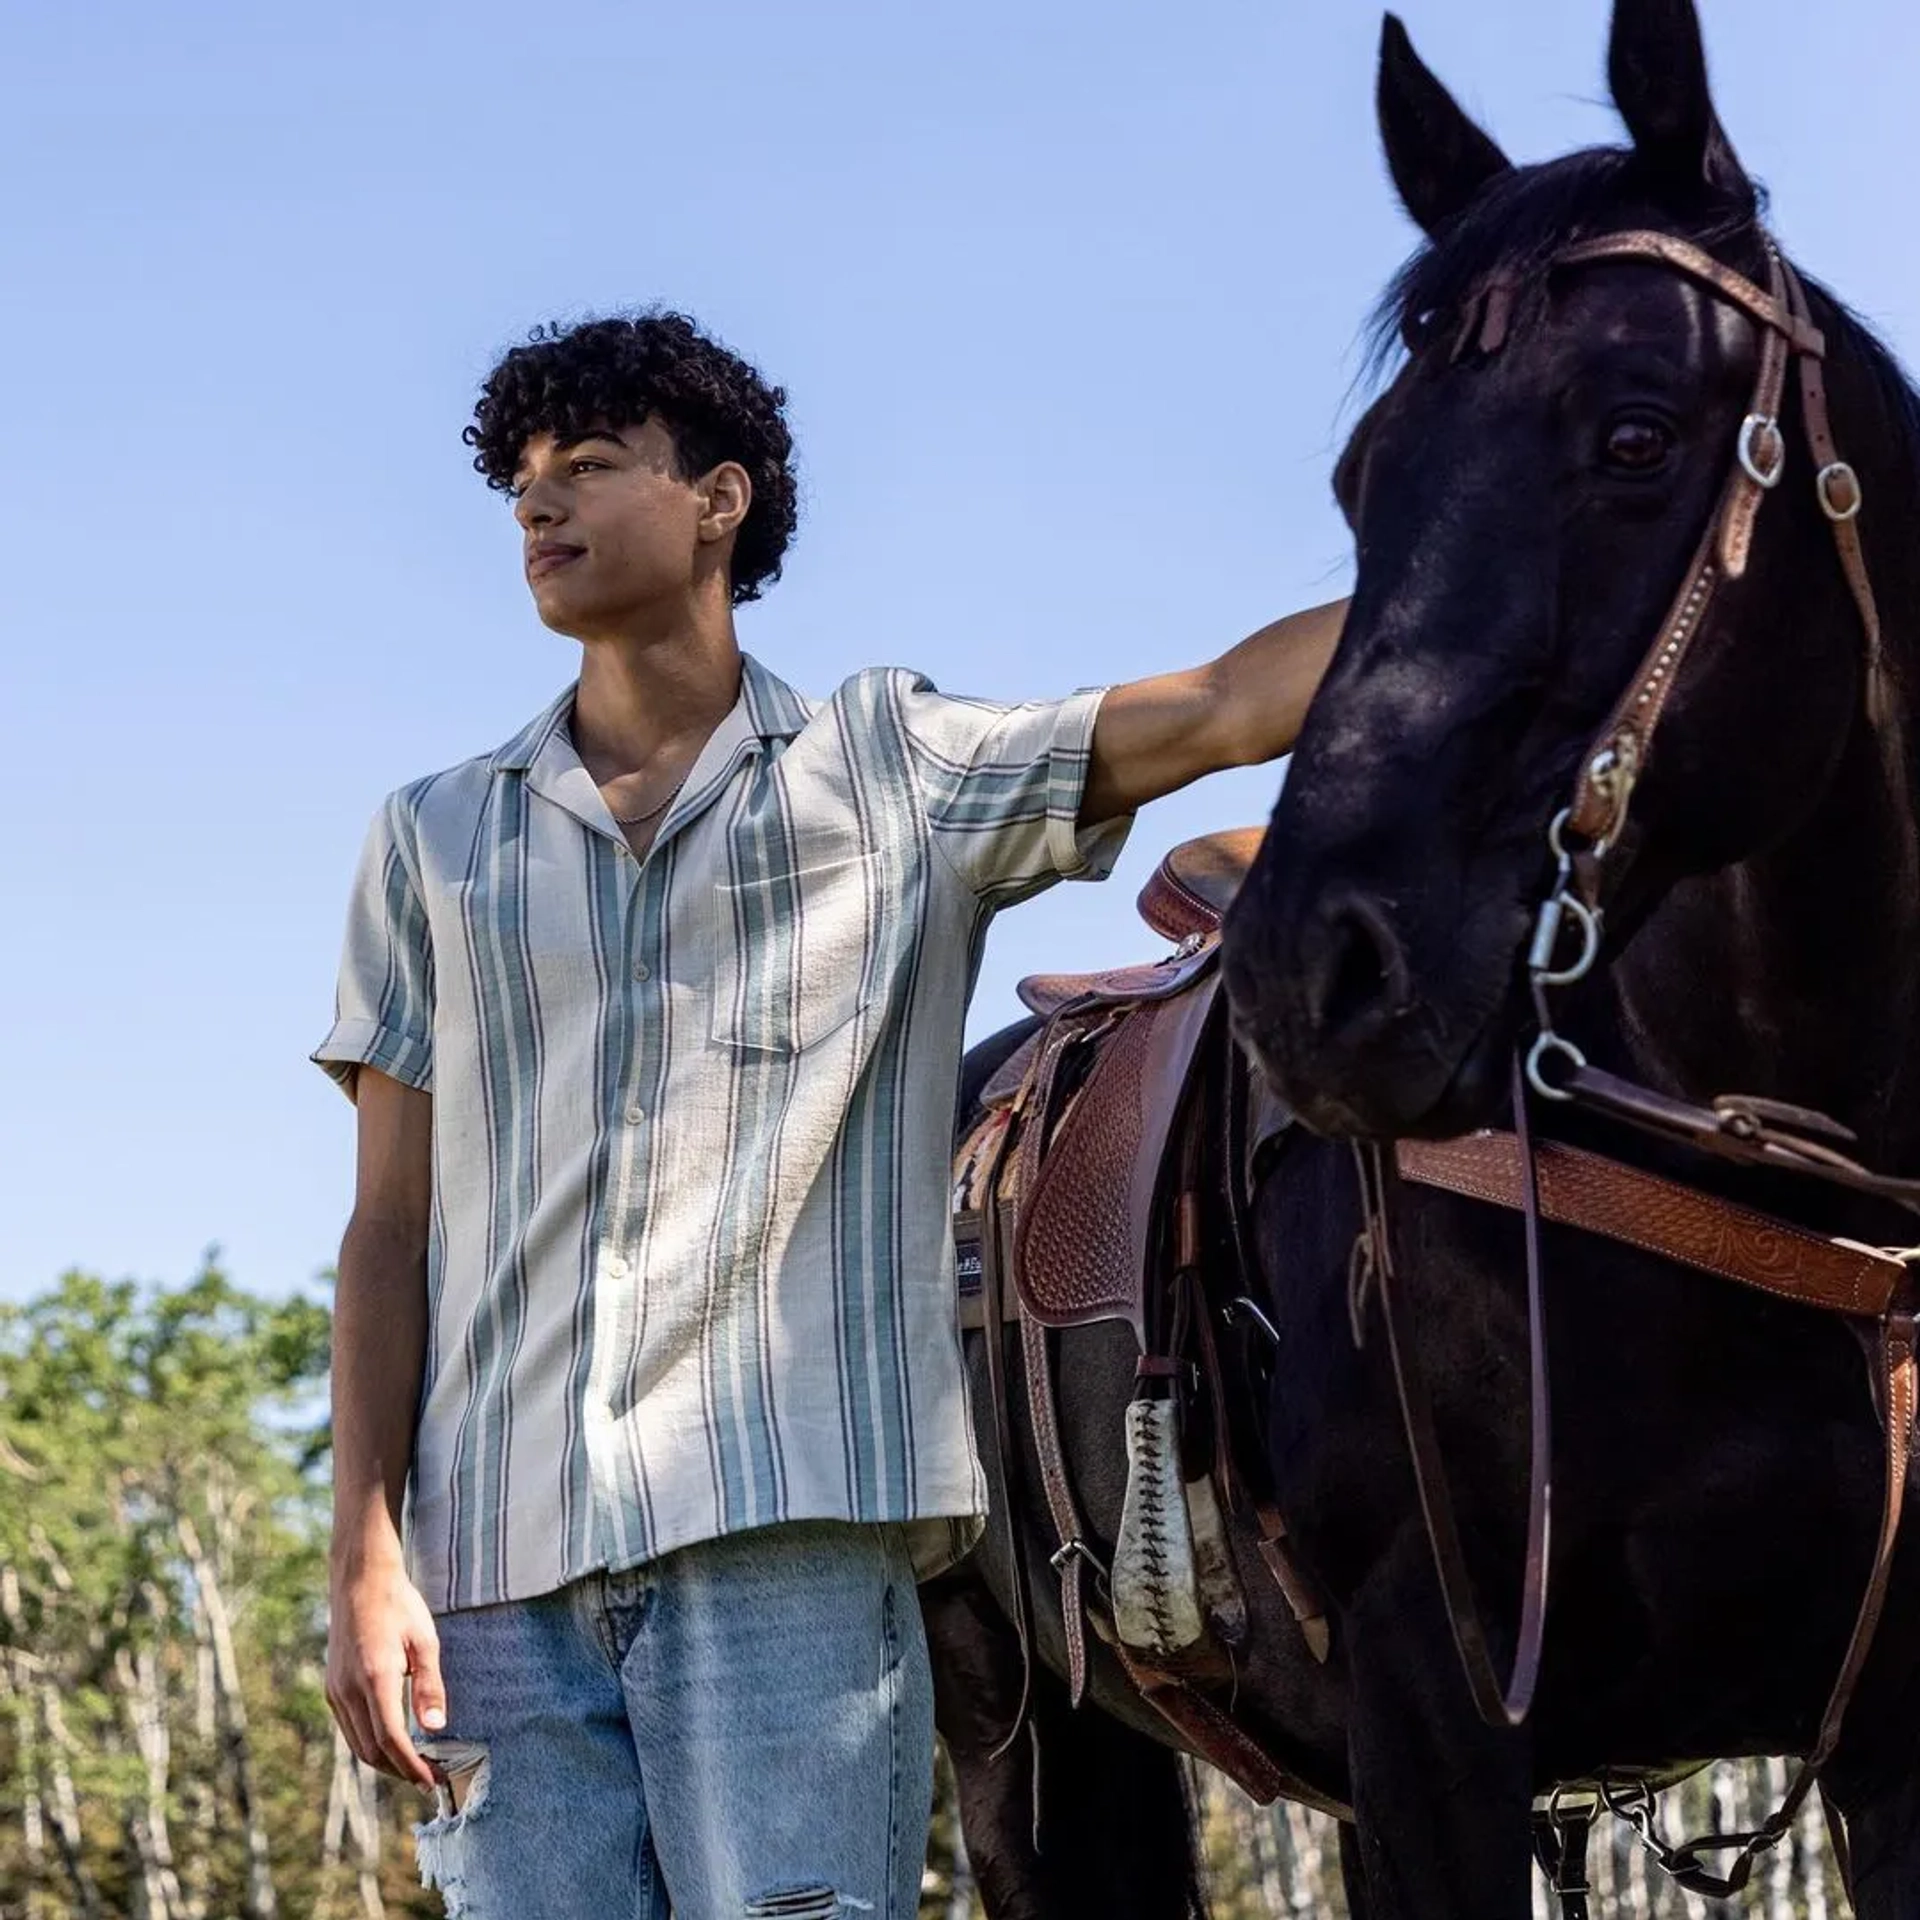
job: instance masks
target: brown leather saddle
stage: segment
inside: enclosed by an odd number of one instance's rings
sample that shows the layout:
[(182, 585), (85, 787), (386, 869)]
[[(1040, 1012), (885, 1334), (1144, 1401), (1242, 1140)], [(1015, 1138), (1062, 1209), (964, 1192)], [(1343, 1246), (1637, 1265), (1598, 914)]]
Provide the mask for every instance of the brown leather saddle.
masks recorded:
[(1219, 925), (1261, 842), (1262, 829), (1231, 830), (1185, 843), (1167, 854), (1139, 898), (1145, 924), (1178, 945), (1166, 961), (1078, 975), (1040, 974), (1020, 982), (1019, 997), (1045, 1024), (1001, 1066), (983, 1091), (984, 1116), (962, 1148), (956, 1167), (956, 1229), (959, 1240), (963, 1325), (980, 1326), (978, 1249), (985, 1195), (978, 1191), (987, 1156), (1012, 1132), (996, 1186), (1013, 1225), (1012, 1275), (1018, 1304), (1049, 1328), (1120, 1318), (1132, 1325), (1145, 1350), (1158, 1230), (1204, 1039), (1224, 1012), (1219, 991)]
[[(988, 1374), (1003, 1482), (995, 1498), (1011, 1502), (1004, 1338), (1017, 1327), (1041, 1484), (1056, 1539), (1071, 1696), (1077, 1703), (1087, 1679), (1086, 1626), (1111, 1647), (1130, 1679), (1191, 1750), (1219, 1766), (1262, 1802), (1282, 1795), (1339, 1812), (1332, 1802), (1282, 1767), (1215, 1696), (1248, 1621), (1225, 1539), (1228, 1513), (1240, 1513), (1316, 1655), (1326, 1657), (1325, 1613), (1291, 1564), (1279, 1515), (1236, 1466), (1214, 1330), (1219, 1305), (1204, 1298), (1202, 1235), (1224, 1217), (1237, 1222), (1248, 1074), (1225, 1039), (1218, 947), (1220, 923), (1263, 838), (1259, 828), (1195, 839), (1169, 852), (1139, 898), (1143, 919), (1176, 947), (1165, 961), (1080, 975), (1038, 975), (1021, 983), (1020, 998), (1043, 1022), (986, 1085), (981, 1113), (955, 1159), (954, 1208), (963, 1325), (989, 1329)], [(1062, 1447), (1050, 1342), (1053, 1332), (1116, 1319), (1132, 1328), (1139, 1350), (1136, 1397), (1127, 1410), (1128, 1498), (1112, 1548), (1090, 1542)], [(1024, 1578), (1016, 1578), (1016, 1627), (1026, 1641)]]

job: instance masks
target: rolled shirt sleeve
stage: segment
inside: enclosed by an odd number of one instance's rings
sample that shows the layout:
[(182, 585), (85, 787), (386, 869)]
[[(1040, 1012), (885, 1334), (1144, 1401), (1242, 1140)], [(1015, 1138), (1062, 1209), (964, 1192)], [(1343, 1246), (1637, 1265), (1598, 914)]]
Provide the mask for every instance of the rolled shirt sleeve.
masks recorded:
[(411, 824), (404, 794), (395, 794), (383, 807), (369, 830), (350, 899), (332, 1029), (310, 1057), (353, 1098), (359, 1067), (372, 1066), (413, 1089), (431, 1090), (434, 976), (429, 924), (412, 848)]
[(1004, 705), (944, 695), (923, 683), (905, 697), (904, 712), (935, 845), (969, 887), (997, 907), (1025, 897), (1060, 879), (1104, 879), (1123, 848), (1132, 824), (1131, 814), (1083, 830), (1077, 825), (1091, 765), (1094, 725), (1105, 689), (1084, 689), (1060, 701)]

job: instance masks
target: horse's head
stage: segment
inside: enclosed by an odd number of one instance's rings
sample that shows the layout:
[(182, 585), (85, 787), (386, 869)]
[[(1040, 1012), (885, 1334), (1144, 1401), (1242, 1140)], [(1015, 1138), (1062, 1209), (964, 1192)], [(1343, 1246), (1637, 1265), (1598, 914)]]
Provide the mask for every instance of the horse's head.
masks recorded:
[[(1405, 342), (1405, 364), (1352, 436), (1335, 487), (1357, 541), (1358, 577), (1345, 634), (1306, 725), (1272, 832), (1229, 920), (1225, 963), (1239, 1031), (1304, 1118), (1323, 1131), (1369, 1135), (1456, 1132), (1494, 1117), (1527, 1015), (1525, 952), (1552, 872), (1546, 832), (1665, 619), (1725, 490), (1755, 388), (1763, 328), (1693, 277), (1642, 261), (1565, 262), (1574, 241), (1643, 228), (1686, 238), (1764, 287), (1769, 272), (1755, 191), (1719, 127), (1691, 0), (1617, 0), (1609, 80), (1632, 144), (1516, 169), (1423, 66), (1392, 16), (1382, 43), (1378, 112), (1394, 184), (1427, 238), (1382, 308)], [(1621, 939), (1680, 876), (1724, 868), (1788, 834), (1830, 782), (1861, 711), (1861, 637), (1815, 496), (1797, 403), (1786, 414), (1790, 476), (1761, 512), (1744, 576), (1725, 581), (1678, 678), (1606, 880), (1611, 935)]]

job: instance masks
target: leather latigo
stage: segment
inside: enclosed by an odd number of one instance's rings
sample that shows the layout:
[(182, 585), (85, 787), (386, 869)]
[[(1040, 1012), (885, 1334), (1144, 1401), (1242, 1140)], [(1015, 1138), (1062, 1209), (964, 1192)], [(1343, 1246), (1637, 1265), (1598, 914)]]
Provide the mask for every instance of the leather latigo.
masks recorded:
[[(1661, 1255), (1706, 1273), (1811, 1306), (1875, 1319), (1886, 1312), (1904, 1275), (1900, 1264), (1864, 1249), (1850, 1247), (1642, 1170), (1550, 1140), (1536, 1147), (1542, 1217)], [(1403, 1178), (1518, 1211), (1522, 1205), (1520, 1151), (1512, 1133), (1484, 1132), (1445, 1142), (1399, 1142), (1397, 1160)]]

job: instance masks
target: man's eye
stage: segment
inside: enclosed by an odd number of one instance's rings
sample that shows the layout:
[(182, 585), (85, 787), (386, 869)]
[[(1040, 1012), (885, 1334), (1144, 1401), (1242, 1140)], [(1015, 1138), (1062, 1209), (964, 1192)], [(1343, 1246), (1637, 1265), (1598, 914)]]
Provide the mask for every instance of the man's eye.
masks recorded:
[(606, 462), (589, 457), (582, 457), (569, 462), (569, 472), (576, 473), (589, 470), (602, 469), (608, 466)]

